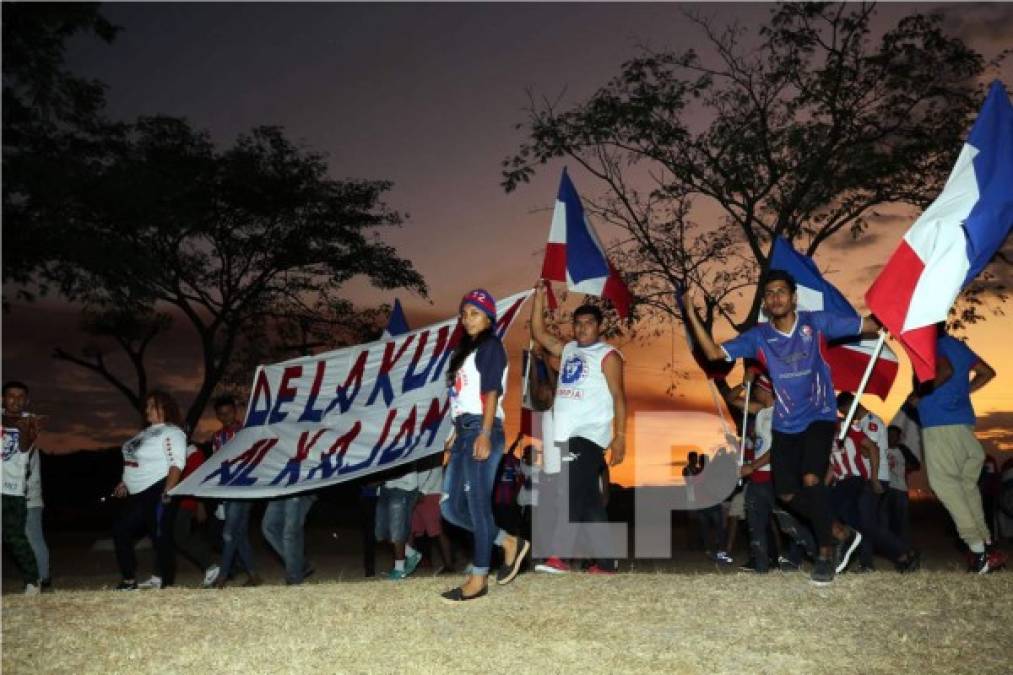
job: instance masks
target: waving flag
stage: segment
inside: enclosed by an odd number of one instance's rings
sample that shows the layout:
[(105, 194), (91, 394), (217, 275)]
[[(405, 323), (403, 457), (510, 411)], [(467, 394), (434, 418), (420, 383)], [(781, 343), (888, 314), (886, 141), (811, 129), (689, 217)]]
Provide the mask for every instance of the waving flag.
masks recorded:
[[(779, 237), (775, 240), (769, 268), (783, 270), (792, 275), (797, 285), (797, 306), (799, 310), (814, 311), (823, 310), (854, 317), (858, 320), (859, 314), (836, 288), (824, 279), (812, 259), (799, 253), (785, 240)], [(857, 337), (846, 341), (835, 341), (827, 345), (825, 356), (831, 371), (834, 387), (839, 390), (856, 391), (870, 360), (877, 341), (873, 339), (862, 339)], [(865, 390), (885, 400), (900, 367), (896, 354), (885, 344)], [(761, 313), (761, 320), (767, 320)]]
[(683, 320), (683, 326), (684, 336), (690, 348), (694, 360), (704, 373), (708, 379), (725, 379), (735, 364), (726, 360), (713, 361), (708, 359), (687, 328), (686, 314), (687, 310), (682, 299), (686, 289), (681, 282), (676, 289), (675, 296), (676, 302)]
[(627, 317), (632, 296), (618, 273), (609, 261), (597, 236), (587, 219), (579, 196), (565, 169), (562, 175), (554, 212), (541, 275), (544, 280), (566, 282), (568, 289), (609, 299), (621, 317)]
[(1013, 224), (1013, 110), (1003, 84), (996, 80), (991, 86), (983, 107), (973, 126), (942, 192), (914, 223), (866, 293), (866, 302), (870, 309), (907, 350), (919, 381), (925, 381), (935, 376), (936, 323), (944, 321), (959, 292), (981, 272), (1006, 239)]
[(387, 339), (405, 334), (410, 332), (409, 326), (400, 303), (396, 298), (388, 322), (381, 339)]

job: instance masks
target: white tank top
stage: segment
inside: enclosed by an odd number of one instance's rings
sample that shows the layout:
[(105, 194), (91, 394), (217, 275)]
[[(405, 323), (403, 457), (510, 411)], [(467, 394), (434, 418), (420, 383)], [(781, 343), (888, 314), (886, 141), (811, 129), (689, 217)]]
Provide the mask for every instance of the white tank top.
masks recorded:
[(564, 346), (553, 408), (554, 437), (558, 443), (573, 437), (582, 437), (604, 448), (609, 445), (613, 436), (613, 422), (614, 414), (613, 399), (602, 368), (604, 360), (613, 351), (618, 357), (623, 358), (617, 350), (606, 342), (599, 342), (581, 348), (576, 341), (571, 341)]

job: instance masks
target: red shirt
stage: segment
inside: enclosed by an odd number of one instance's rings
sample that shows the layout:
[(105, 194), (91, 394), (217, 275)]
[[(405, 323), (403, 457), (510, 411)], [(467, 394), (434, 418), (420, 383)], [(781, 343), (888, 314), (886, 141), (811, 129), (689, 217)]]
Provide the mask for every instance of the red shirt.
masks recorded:
[[(194, 472), (203, 462), (205, 458), (203, 453), (198, 449), (187, 456), (186, 461), (181, 477), (181, 481)], [(180, 508), (187, 511), (196, 512), (198, 501), (195, 497), (184, 497), (180, 503)]]

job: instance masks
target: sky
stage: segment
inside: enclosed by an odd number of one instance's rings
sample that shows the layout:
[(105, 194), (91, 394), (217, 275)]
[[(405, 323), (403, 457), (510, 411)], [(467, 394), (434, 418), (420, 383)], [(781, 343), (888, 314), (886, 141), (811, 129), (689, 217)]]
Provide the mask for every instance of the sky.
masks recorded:
[[(327, 154), (332, 176), (393, 180), (386, 203), (409, 216), (402, 228), (382, 233), (426, 277), (431, 297), (400, 296), (413, 328), (452, 315), (462, 293), (480, 286), (501, 297), (531, 286), (537, 277), (562, 162), (550, 162), (527, 184), (509, 195), (501, 188), (500, 164), (525, 138), (514, 126), (523, 120), (529, 94), (572, 104), (590, 95), (644, 48), (704, 48), (701, 35), (672, 4), (144, 4), (106, 4), (104, 14), (124, 29), (112, 45), (81, 38), (70, 43), (66, 60), (71, 71), (106, 82), (110, 117), (127, 120), (150, 113), (184, 116), (224, 146), (255, 125), (279, 125), (304, 146)], [(50, 358), (54, 346), (76, 351), (92, 343), (77, 329), (78, 311), (53, 297), (30, 305), (16, 305), (3, 324), (3, 377), (24, 379), (32, 386), (35, 409), (50, 415), (48, 442), (54, 446), (75, 447), (120, 444), (136, 424), (125, 400), (90, 373)], [(705, 383), (688, 361), (679, 326), (662, 325), (660, 338), (650, 343), (622, 338), (632, 410), (714, 412)], [(973, 398), (980, 417), (979, 432), (993, 450), (1013, 448), (1013, 356), (1007, 348), (1010, 318), (997, 316), (965, 333), (972, 347), (1000, 373), (996, 380)], [(877, 225), (876, 234), (854, 244), (843, 235), (820, 250), (816, 262), (861, 310), (864, 290), (917, 213), (901, 207)], [(1013, 9), (1002, 5), (935, 5), (946, 14), (946, 26), (987, 57), (996, 54), (1013, 32)], [(185, 404), (200, 366), (191, 333), (182, 321), (151, 347), (153, 382), (174, 390)], [(770, 4), (682, 5), (718, 20), (753, 26), (766, 19)], [(391, 296), (353, 280), (347, 296), (364, 305), (392, 301)], [(906, 393), (898, 385), (887, 401), (868, 400), (869, 408), (889, 419)], [(897, 3), (880, 6), (878, 28), (922, 6)], [(619, 483), (634, 483), (636, 447), (633, 458), (612, 475)], [(515, 359), (527, 337), (520, 323), (507, 342)], [(579, 190), (593, 193), (600, 188), (578, 173), (570, 169)], [(676, 436), (658, 443), (662, 454), (683, 441)], [(506, 409), (516, 410), (516, 372)], [(998, 74), (1011, 84), (1013, 76), (1008, 62)], [(898, 382), (909, 382), (910, 370), (905, 359)], [(208, 433), (214, 424), (205, 418), (196, 436)], [(727, 324), (716, 329), (719, 339), (733, 335)], [(601, 226), (605, 240), (618, 235)]]

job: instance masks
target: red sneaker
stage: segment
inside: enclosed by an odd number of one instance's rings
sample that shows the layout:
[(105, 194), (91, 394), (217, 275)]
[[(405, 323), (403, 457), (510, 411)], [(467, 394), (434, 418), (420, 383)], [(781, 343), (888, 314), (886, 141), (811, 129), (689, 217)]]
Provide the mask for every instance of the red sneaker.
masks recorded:
[(1008, 558), (1007, 554), (995, 548), (993, 548), (987, 552), (987, 556), (988, 566), (990, 570), (997, 570), (1006, 566)]
[(592, 564), (586, 571), (588, 575), (592, 575), (615, 576), (617, 571), (608, 569), (602, 567), (597, 564)]
[(535, 571), (552, 574), (565, 574), (570, 572), (570, 568), (569, 565), (558, 557), (554, 556), (535, 566)]

